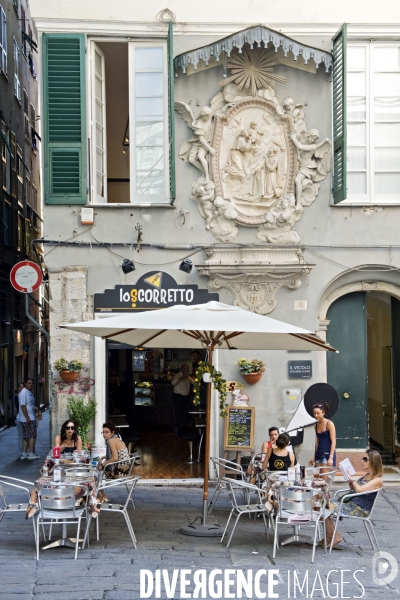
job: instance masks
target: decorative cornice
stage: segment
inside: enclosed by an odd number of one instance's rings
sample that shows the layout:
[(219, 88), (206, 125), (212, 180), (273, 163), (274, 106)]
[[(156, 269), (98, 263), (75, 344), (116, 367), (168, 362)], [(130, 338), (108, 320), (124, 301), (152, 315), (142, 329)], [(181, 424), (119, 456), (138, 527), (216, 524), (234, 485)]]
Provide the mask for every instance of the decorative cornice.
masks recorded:
[(211, 292), (224, 288), (229, 290), (233, 295), (233, 304), (259, 314), (267, 314), (273, 311), (276, 305), (276, 293), (281, 288), (298, 289), (301, 285), (301, 276), (310, 272), (315, 265), (306, 263), (301, 248), (248, 248), (239, 246), (235, 248), (209, 248), (206, 252), (208, 259), (203, 263), (195, 265), (200, 275), (204, 275), (209, 277), (208, 287)]
[[(146, 22), (134, 22), (115, 20), (80, 19), (33, 17), (35, 28), (41, 32), (81, 32), (90, 35), (100, 34), (118, 36), (128, 35), (141, 36), (167, 37), (168, 25), (154, 21)], [(174, 36), (213, 36), (224, 37), (234, 33), (241, 27), (251, 27), (251, 23), (213, 22), (187, 22), (183, 23), (175, 22), (174, 27)], [(400, 25), (387, 23), (350, 23), (348, 27), (348, 38), (353, 39), (376, 39), (381, 38), (398, 40), (400, 36)], [(287, 36), (305, 36), (309, 37), (333, 36), (343, 23), (311, 23), (307, 24), (291, 23), (269, 23), (278, 32), (284, 31)]]
[(235, 33), (213, 43), (178, 55), (174, 60), (174, 67), (176, 72), (180, 67), (185, 74), (188, 65), (191, 64), (196, 71), (199, 62), (202, 61), (207, 65), (211, 57), (215, 57), (218, 63), (221, 55), (225, 54), (229, 57), (234, 48), (238, 48), (240, 53), (247, 42), (252, 49), (256, 44), (259, 48), (262, 42), (266, 48), (271, 42), (277, 53), (279, 47), (283, 49), (285, 58), (290, 51), (293, 56), (295, 62), (301, 55), (306, 65), (310, 59), (313, 59), (317, 67), (323, 62), (327, 73), (333, 67), (333, 57), (329, 52), (309, 46), (291, 38), (279, 31), (261, 25), (257, 25)]

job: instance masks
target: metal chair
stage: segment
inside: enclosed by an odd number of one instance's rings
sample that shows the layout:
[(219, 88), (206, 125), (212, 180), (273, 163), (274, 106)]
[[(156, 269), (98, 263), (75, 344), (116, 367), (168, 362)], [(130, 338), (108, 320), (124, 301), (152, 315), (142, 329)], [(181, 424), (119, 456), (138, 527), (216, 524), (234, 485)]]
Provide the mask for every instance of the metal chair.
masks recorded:
[[(374, 490), (360, 493), (349, 492), (349, 488), (345, 488), (337, 491), (334, 497), (334, 501), (339, 499), (338, 497), (340, 493), (344, 494), (340, 497), (338, 509), (332, 515), (336, 521), (329, 552), (332, 552), (333, 545), (339, 521), (345, 518), (357, 519), (363, 521), (368, 536), (372, 547), (375, 552), (379, 552), (380, 550), (379, 546), (371, 519), (372, 513), (376, 503), (379, 494), (383, 487)], [(342, 507), (346, 499), (350, 499), (376, 493), (370, 512), (367, 517), (343, 514)]]
[[(105, 490), (107, 491), (112, 490), (127, 484), (128, 494), (124, 504), (119, 504), (110, 502), (101, 505), (101, 510), (96, 520), (96, 529), (97, 541), (99, 541), (99, 522), (101, 515), (105, 512), (111, 512), (123, 514), (129, 532), (135, 549), (137, 548), (136, 538), (134, 532), (127, 510), (132, 494), (137, 483), (141, 477), (139, 476), (129, 476), (129, 482), (125, 479), (109, 480), (104, 481), (98, 490)], [(82, 548), (86, 547), (85, 546), (92, 517), (89, 515), (88, 523)]]
[[(223, 542), (228, 526), (233, 515), (237, 518), (232, 530), (226, 547), (229, 548), (229, 546), (238, 522), (241, 516), (246, 514), (250, 516), (253, 515), (257, 516), (261, 515), (263, 519), (267, 537), (269, 540), (268, 525), (266, 518), (266, 514), (269, 518), (269, 513), (262, 499), (263, 493), (257, 486), (243, 481), (234, 481), (231, 479), (226, 477), (222, 480), (228, 493), (232, 508), (222, 536), (221, 543)], [(239, 505), (234, 492), (240, 489), (249, 495), (256, 492), (257, 496), (258, 502), (254, 504), (249, 504)]]
[[(118, 464), (124, 464), (128, 463), (128, 467), (126, 471), (126, 476), (121, 474), (117, 481), (123, 481), (124, 479), (127, 491), (129, 494), (129, 483), (131, 475), (132, 470), (135, 465), (135, 462), (138, 456), (138, 453), (131, 453), (129, 459), (120, 461), (113, 462), (108, 464), (107, 467), (118, 468)], [(102, 485), (103, 481), (114, 481), (114, 479), (107, 480), (105, 476), (105, 469), (99, 472), (98, 482), (98, 491), (102, 490)], [(131, 498), (132, 507), (135, 509), (134, 500)]]
[[(5, 514), (18, 512), (22, 512), (25, 516), (29, 506), (31, 492), (34, 486), (34, 483), (24, 480), (3, 475), (0, 475), (0, 523)], [(28, 498), (28, 502), (24, 503), (8, 503), (4, 494), (3, 485), (13, 488), (26, 491)], [(32, 518), (33, 529), (36, 542), (36, 529), (34, 519)], [(45, 540), (45, 535), (44, 528), (42, 528), (43, 535)], [(29, 485), (31, 489), (25, 486), (19, 484), (24, 484)]]
[(226, 489), (224, 479), (228, 477), (232, 478), (232, 481), (239, 481), (246, 482), (246, 473), (240, 465), (232, 461), (217, 457), (210, 457), (212, 462), (217, 476), (217, 483), (213, 494), (209, 502), (208, 514), (210, 514), (214, 507), (218, 499), (221, 492)]
[[(326, 542), (325, 519), (324, 521), (325, 512), (326, 498), (324, 497), (319, 511), (315, 511), (313, 505), (313, 498), (315, 490), (311, 488), (296, 486), (280, 486), (277, 490), (277, 497), (279, 506), (277, 515), (275, 521), (275, 528), (273, 552), (273, 559), (276, 555), (276, 550), (279, 545), (278, 538), (280, 525), (288, 525), (294, 528), (294, 535), (281, 542), (281, 546), (294, 541), (297, 542), (301, 541), (312, 542), (313, 546), (311, 563), (314, 563), (315, 551), (320, 522), (323, 521), (324, 537), (324, 546), (325, 554), (327, 551)], [(296, 513), (304, 514), (308, 516), (310, 520), (297, 524), (289, 523), (289, 518)], [(314, 538), (300, 533), (300, 527), (314, 528)]]
[[(66, 532), (66, 525), (77, 524), (77, 530), (75, 548), (75, 559), (77, 559), (77, 555), (79, 543), (79, 537), (82, 518), (87, 517), (87, 508), (88, 494), (83, 495), (84, 505), (77, 507), (75, 498), (76, 488), (81, 487), (86, 493), (87, 487), (72, 483), (53, 482), (45, 485), (38, 491), (39, 509), (38, 515), (36, 521), (37, 530), (36, 535), (36, 544), (37, 560), (39, 560), (39, 526), (47, 525), (52, 526), (54, 520), (56, 520), (62, 525)], [(86, 532), (88, 529), (89, 519), (87, 525)], [(63, 530), (63, 538), (66, 537)], [(62, 546), (67, 544), (58, 544)]]

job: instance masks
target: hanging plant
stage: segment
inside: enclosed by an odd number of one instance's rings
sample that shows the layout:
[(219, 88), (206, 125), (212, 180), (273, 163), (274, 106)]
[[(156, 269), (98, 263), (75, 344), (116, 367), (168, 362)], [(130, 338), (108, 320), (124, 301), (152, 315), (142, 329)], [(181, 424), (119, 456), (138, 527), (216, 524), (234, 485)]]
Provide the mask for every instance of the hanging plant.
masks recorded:
[(226, 400), (227, 396), (226, 385), (226, 380), (222, 377), (222, 373), (216, 370), (214, 366), (202, 361), (199, 364), (195, 374), (193, 389), (194, 394), (193, 403), (197, 407), (200, 403), (200, 385), (204, 373), (210, 373), (211, 379), (213, 384), (213, 388), (219, 392), (220, 410), (220, 415), (222, 418), (226, 416), (226, 411), (225, 409), (227, 405)]
[(262, 360), (254, 359), (250, 361), (242, 358), (236, 362), (237, 367), (245, 381), (250, 384), (254, 384), (258, 382), (265, 371), (265, 364)]

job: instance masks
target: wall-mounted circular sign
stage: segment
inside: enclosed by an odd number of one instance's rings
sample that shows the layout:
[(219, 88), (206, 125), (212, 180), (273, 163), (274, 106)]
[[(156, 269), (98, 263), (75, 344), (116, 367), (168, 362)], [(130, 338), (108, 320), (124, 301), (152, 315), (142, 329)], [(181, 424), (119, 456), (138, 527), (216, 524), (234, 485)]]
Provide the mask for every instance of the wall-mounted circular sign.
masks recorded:
[(12, 267), (10, 274), (10, 281), (13, 287), (18, 291), (24, 293), (31, 293), (37, 290), (40, 286), (43, 279), (40, 267), (35, 263), (31, 261), (21, 261)]

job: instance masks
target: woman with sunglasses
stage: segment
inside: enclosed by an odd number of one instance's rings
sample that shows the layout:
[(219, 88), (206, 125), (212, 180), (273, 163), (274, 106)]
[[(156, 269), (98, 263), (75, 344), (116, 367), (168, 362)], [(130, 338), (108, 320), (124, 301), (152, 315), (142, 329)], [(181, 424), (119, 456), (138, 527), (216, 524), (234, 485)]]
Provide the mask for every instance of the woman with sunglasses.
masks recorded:
[(325, 468), (328, 467), (336, 466), (336, 432), (334, 423), (326, 418), (329, 411), (329, 406), (327, 402), (321, 402), (313, 405), (313, 415), (317, 422), (315, 425), (316, 439), (315, 453), (313, 458), (308, 462), (311, 467), (314, 463), (316, 467), (325, 467), (324, 471), (329, 470)]
[[(347, 502), (343, 502), (341, 512), (346, 515), (367, 518), (376, 499), (376, 492), (372, 491), (383, 487), (383, 468), (381, 456), (377, 450), (367, 449), (363, 458), (363, 464), (366, 472), (357, 472), (353, 474), (347, 473), (349, 478), (348, 482), (350, 489), (346, 494), (353, 492), (358, 493), (371, 491), (371, 493), (350, 498)], [(331, 543), (334, 527), (332, 520), (328, 517), (325, 522), (326, 524), (327, 546)], [(342, 538), (336, 531), (336, 535), (333, 545), (334, 547), (342, 541)], [(333, 508), (337, 509), (338, 505), (333, 502)], [(323, 540), (318, 544), (323, 546)]]
[(81, 437), (77, 433), (77, 425), (73, 420), (69, 419), (62, 424), (61, 430), (61, 434), (56, 436), (54, 444), (55, 447), (60, 447), (60, 451), (64, 458), (68, 457), (72, 457), (74, 451), (82, 452), (82, 441)]

